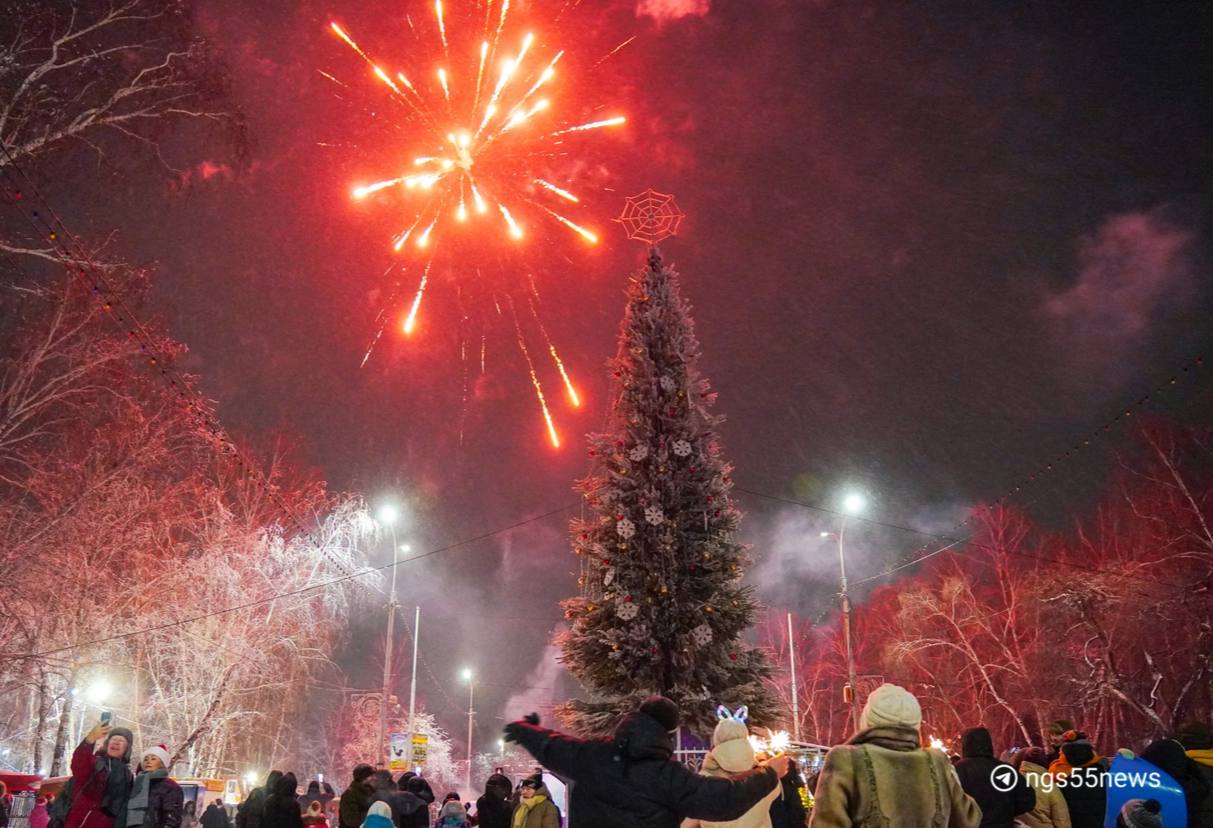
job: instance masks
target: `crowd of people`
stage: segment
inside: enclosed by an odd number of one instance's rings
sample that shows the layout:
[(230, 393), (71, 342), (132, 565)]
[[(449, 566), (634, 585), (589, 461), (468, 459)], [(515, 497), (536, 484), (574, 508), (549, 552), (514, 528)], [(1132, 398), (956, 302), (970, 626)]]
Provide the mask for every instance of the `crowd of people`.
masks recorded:
[[(1134, 795), (1110, 809), (1111, 764), (1071, 722), (1055, 721), (1050, 745), (996, 752), (992, 734), (982, 726), (964, 732), (958, 757), (930, 747), (922, 733), (922, 711), (916, 698), (904, 688), (886, 683), (868, 696), (854, 736), (829, 750), (815, 782), (809, 814), (797, 803), (798, 773), (786, 755), (764, 759), (753, 752), (745, 724), (728, 718), (718, 723), (702, 769), (696, 774), (674, 759), (673, 737), (680, 713), (672, 701), (655, 696), (622, 721), (612, 739), (583, 740), (540, 727), (534, 715), (506, 726), (506, 739), (522, 746), (547, 768), (573, 784), (569, 811), (575, 828), (802, 828), (853, 828), (1105, 828), (1213, 828), (1213, 744), (1208, 726), (1192, 723), (1170, 738), (1155, 740), (1139, 756), (1171, 778), (1178, 790), (1184, 816), (1164, 819), (1163, 788), (1135, 783)], [(1129, 750), (1120, 751), (1127, 760), (1137, 758)]]
[[(956, 757), (924, 744), (920, 703), (908, 690), (886, 683), (868, 696), (855, 735), (829, 750), (820, 771), (806, 783), (791, 757), (756, 755), (745, 720), (723, 715), (712, 736), (711, 747), (698, 773), (674, 758), (674, 740), (681, 712), (669, 698), (652, 697), (623, 719), (612, 738), (583, 740), (542, 727), (534, 714), (505, 727), (505, 738), (527, 750), (542, 766), (516, 785), (500, 771), (490, 776), (474, 804), (452, 791), (438, 801), (427, 779), (410, 771), (398, 776), (362, 763), (339, 798), (330, 786), (313, 781), (301, 796), (296, 775), (274, 771), (244, 799), (232, 822), (222, 800), (213, 800), (199, 817), (170, 774), (172, 758), (163, 744), (145, 747), (132, 771), (133, 734), (123, 727), (95, 726), (71, 755), (71, 779), (55, 799), (38, 798), (28, 828), (563, 828), (836, 828), (864, 826), (932, 828), (1102, 828), (1114, 822), (1117, 828), (1213, 828), (1213, 735), (1205, 724), (1191, 723), (1171, 738), (1155, 740), (1136, 757), (1126, 749), (1116, 752), (1127, 759), (1142, 758), (1173, 780), (1184, 816), (1177, 817), (1146, 789), (1110, 808), (1111, 763), (1071, 721), (1053, 722), (1048, 745), (997, 751), (993, 736), (984, 726), (965, 731)], [(571, 786), (568, 815), (562, 813), (545, 781), (543, 768)], [(806, 810), (800, 793), (812, 790), (812, 807)], [(7, 814), (0, 804), (0, 828), (7, 828)]]

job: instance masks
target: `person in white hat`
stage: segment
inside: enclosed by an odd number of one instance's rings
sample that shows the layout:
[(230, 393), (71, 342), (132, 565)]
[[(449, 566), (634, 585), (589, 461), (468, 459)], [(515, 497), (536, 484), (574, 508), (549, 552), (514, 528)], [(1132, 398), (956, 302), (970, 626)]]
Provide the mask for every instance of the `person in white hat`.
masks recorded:
[[(722, 706), (717, 711), (719, 720), (712, 735), (712, 748), (705, 758), (701, 770), (702, 775), (730, 779), (737, 775), (748, 773), (759, 766), (746, 721), (745, 707), (733, 713)], [(770, 810), (772, 802), (781, 796), (783, 788), (778, 786), (739, 818), (727, 821), (685, 820), (680, 828), (772, 828)]]
[(173, 760), (165, 744), (157, 744), (144, 749), (138, 772), (127, 803), (125, 821), (121, 824), (122, 828), (181, 828), (184, 806), (184, 797), (182, 789), (168, 774)]
[(910, 692), (896, 685), (883, 684), (869, 696), (861, 715), (860, 730), (845, 743), (829, 750), (818, 782), (810, 824), (814, 828), (847, 828), (858, 825), (883, 825), (892, 828), (979, 828), (982, 810), (964, 791), (945, 753), (922, 748), (920, 731), (922, 716), (918, 701)]

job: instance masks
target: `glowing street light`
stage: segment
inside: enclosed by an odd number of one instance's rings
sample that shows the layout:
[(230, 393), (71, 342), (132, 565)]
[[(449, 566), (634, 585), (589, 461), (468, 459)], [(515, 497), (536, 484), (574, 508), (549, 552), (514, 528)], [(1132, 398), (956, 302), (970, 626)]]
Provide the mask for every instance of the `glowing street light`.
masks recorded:
[(256, 785), (260, 777), (256, 771), (247, 771), (244, 776), (244, 781), (251, 787)]
[(385, 503), (376, 511), (376, 517), (379, 522), (387, 526), (392, 526), (397, 522), (400, 516), (400, 511), (398, 507), (390, 503)]
[(109, 698), (113, 691), (113, 686), (107, 679), (99, 679), (91, 684), (84, 693), (85, 700), (91, 704), (96, 705), (102, 704)]
[(866, 507), (866, 499), (863, 494), (856, 492), (849, 492), (844, 497), (842, 502), (843, 510), (847, 515), (857, 515), (863, 512)]

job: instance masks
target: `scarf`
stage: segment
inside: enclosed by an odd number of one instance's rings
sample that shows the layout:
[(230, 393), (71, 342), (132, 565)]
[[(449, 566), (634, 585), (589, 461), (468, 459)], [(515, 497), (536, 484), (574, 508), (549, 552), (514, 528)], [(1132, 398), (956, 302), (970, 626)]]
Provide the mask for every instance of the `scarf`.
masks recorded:
[(514, 814), (513, 823), (514, 828), (523, 828), (530, 812), (535, 806), (547, 801), (547, 796), (537, 793), (528, 799), (520, 799), (517, 809)]
[(882, 726), (861, 730), (849, 739), (845, 744), (856, 745), (870, 744), (892, 750), (905, 752), (921, 749), (919, 733), (915, 728), (891, 726)]
[(101, 810), (106, 814), (112, 817), (117, 817), (125, 806), (132, 787), (131, 775), (125, 760), (112, 757), (103, 754), (97, 757), (93, 775), (106, 774), (105, 788), (100, 805)]
[(1205, 749), (1201, 750), (1189, 750), (1186, 752), (1188, 757), (1199, 764), (1208, 767), (1213, 767), (1213, 749)]
[[(1064, 753), (1050, 764), (1048, 771), (1055, 777), (1060, 778), (1066, 776), (1076, 769), (1066, 758)], [(1089, 767), (1097, 764), (1103, 759), (1097, 753), (1093, 753), (1093, 758), (1087, 762), (1076, 767)]]
[(155, 771), (139, 774), (135, 779), (127, 803), (127, 810), (126, 827), (143, 825), (149, 802), (149, 798), (152, 781), (167, 778), (169, 772), (164, 767)]

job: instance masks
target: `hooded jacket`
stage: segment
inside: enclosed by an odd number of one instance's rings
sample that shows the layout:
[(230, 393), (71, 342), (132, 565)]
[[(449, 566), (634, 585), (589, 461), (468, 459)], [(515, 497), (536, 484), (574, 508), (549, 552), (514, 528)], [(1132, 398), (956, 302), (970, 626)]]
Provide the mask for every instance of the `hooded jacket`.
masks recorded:
[[(725, 720), (717, 724), (713, 737), (713, 747), (704, 760), (701, 772), (704, 776), (731, 779), (751, 771), (757, 766), (755, 753), (749, 739), (748, 729), (743, 723), (731, 720)], [(683, 828), (771, 828), (770, 808), (772, 802), (778, 798), (783, 790), (780, 784), (738, 819), (729, 821), (689, 820), (683, 822)]]
[(204, 811), (200, 819), (202, 828), (229, 828), (230, 824), (227, 814), (221, 807), (212, 802)]
[[(265, 785), (251, 791), (247, 799), (239, 808), (237, 815), (237, 828), (261, 828), (261, 820), (264, 813), (266, 801), (269, 795), (272, 794), (283, 775), (281, 771), (274, 770), (268, 774)], [(350, 828), (357, 828), (356, 824)]]
[[(1018, 820), (1029, 828), (1071, 828), (1068, 807), (1061, 789), (1046, 779), (1048, 773), (1044, 766), (1024, 759), (1020, 764), (1019, 769), (1022, 777), (1032, 786), (1035, 793), (1035, 804), (1030, 812), (1019, 815)], [(1042, 749), (1039, 756), (1043, 762), (1047, 757)]]
[(372, 789), (371, 802), (384, 802), (389, 806), (393, 823), (398, 828), (413, 828), (413, 826), (429, 826), (429, 816), (426, 802), (415, 794), (405, 791), (400, 791), (388, 771), (379, 771), (367, 780)]
[[(962, 733), (962, 758), (955, 768), (963, 790), (976, 801), (982, 812), (981, 827), (986, 828), (1011, 828), (1016, 817), (1033, 809), (1036, 799), (1034, 790), (1013, 767), (995, 759), (991, 735), (985, 727), (975, 727)], [(1014, 787), (1004, 793), (993, 786), (992, 775), (997, 772), (1014, 774)]]
[(511, 828), (560, 828), (560, 817), (559, 810), (552, 800), (551, 794), (546, 785), (541, 785), (529, 801), (523, 797), (518, 803), (511, 819)]
[(1198, 763), (1189, 757), (1180, 743), (1173, 739), (1162, 739), (1152, 743), (1140, 754), (1141, 758), (1153, 764), (1168, 774), (1179, 784), (1183, 791), (1187, 810), (1187, 828), (1201, 828), (1203, 806), (1210, 793), (1210, 785)]
[(922, 749), (917, 729), (906, 727), (876, 727), (861, 731), (844, 744), (835, 747), (828, 752), (818, 780), (810, 824), (814, 828), (850, 828), (854, 826), (877, 828), (977, 828), (981, 821), (981, 811), (974, 799), (965, 793), (946, 755), (939, 751)]
[(1097, 755), (1090, 743), (1084, 739), (1063, 743), (1061, 750), (1061, 756), (1050, 765), (1049, 771), (1057, 779), (1066, 778), (1067, 782), (1062, 789), (1073, 828), (1103, 828), (1106, 808), (1106, 780), (1107, 762)]
[[(1213, 791), (1213, 750), (1208, 747), (1189, 748), (1186, 752), (1189, 758), (1195, 762), (1212, 791)], [(1213, 828), (1213, 792), (1205, 797), (1199, 809), (1201, 828)]]
[(359, 828), (366, 819), (375, 793), (366, 780), (351, 782), (348, 788), (341, 794), (339, 802), (339, 818), (340, 828)]
[(475, 817), (472, 823), (482, 828), (511, 828), (511, 818), (512, 806), (510, 800), (513, 786), (509, 779), (501, 774), (492, 774), (486, 782), (484, 794), (477, 800)]
[(672, 737), (658, 720), (642, 712), (633, 712), (620, 723), (612, 740), (582, 740), (522, 721), (508, 725), (507, 736), (518, 743), (550, 771), (573, 782), (569, 804), (569, 823), (580, 828), (677, 828), (684, 817), (721, 820), (738, 818), (779, 785), (775, 771), (761, 768), (735, 781), (698, 775), (673, 759)]
[(303, 828), (302, 815), (297, 799), (297, 781), (293, 774), (287, 773), (279, 779), (274, 788), (267, 796), (259, 828)]

